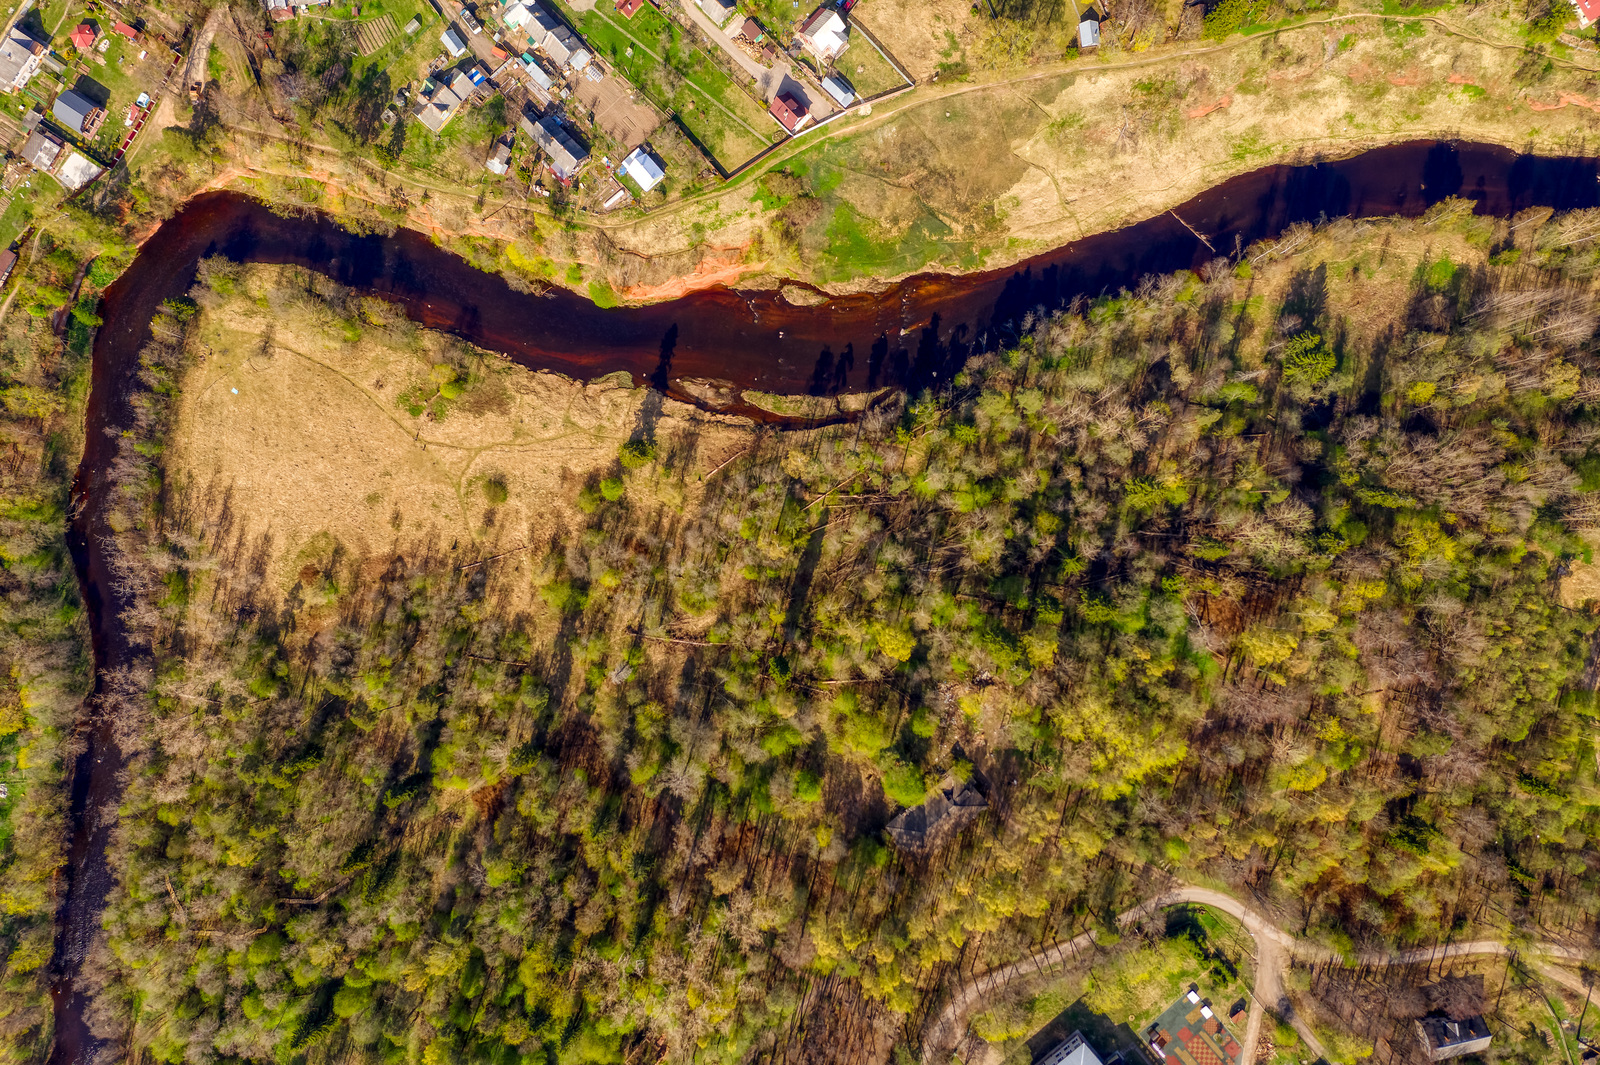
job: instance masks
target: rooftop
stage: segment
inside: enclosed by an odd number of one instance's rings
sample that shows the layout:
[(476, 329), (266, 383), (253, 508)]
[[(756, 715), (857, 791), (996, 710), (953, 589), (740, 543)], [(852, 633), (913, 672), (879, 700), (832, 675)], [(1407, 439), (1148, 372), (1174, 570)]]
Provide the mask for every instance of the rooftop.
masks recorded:
[(807, 110), (791, 92), (784, 92), (775, 97), (769, 105), (769, 110), (790, 133), (795, 133), (803, 126), (809, 117)]
[(924, 803), (903, 811), (891, 821), (887, 828), (890, 838), (903, 850), (918, 852), (931, 850), (952, 832), (988, 807), (981, 788), (988, 786), (975, 769), (973, 779), (963, 782), (948, 772)]
[(664, 179), (664, 167), (641, 145), (632, 151), (622, 162), (619, 169), (636, 183), (642, 191), (647, 192)]
[(798, 35), (807, 48), (824, 61), (830, 60), (843, 52), (848, 44), (848, 27), (837, 11), (829, 5), (819, 8), (804, 20), (798, 29)]
[[(1481, 1015), (1460, 1019), (1453, 1019), (1442, 1013), (1431, 1013), (1418, 1021), (1430, 1052), (1446, 1051), (1490, 1038), (1490, 1031), (1485, 1020)], [(1435, 1054), (1436, 1059), (1442, 1055)]]
[(83, 133), (88, 119), (98, 109), (96, 103), (74, 90), (68, 89), (58, 95), (52, 107), (52, 115), (57, 121), (74, 132)]
[(1037, 1061), (1034, 1065), (1103, 1065), (1101, 1060), (1080, 1031), (1074, 1031), (1070, 1037), (1059, 1044)]
[(550, 157), (552, 169), (558, 178), (565, 182), (571, 180), (575, 175), (578, 167), (587, 156), (587, 151), (573, 140), (557, 119), (548, 117), (533, 121), (525, 116), (521, 120), (522, 128), (532, 136), (544, 152)]
[(36, 128), (28, 137), (21, 150), (22, 157), (31, 165), (42, 171), (49, 171), (55, 164), (64, 145), (60, 139), (44, 130)]
[(33, 38), (19, 26), (14, 25), (0, 42), (0, 87), (8, 86), (20, 88), (38, 67), (45, 45)]

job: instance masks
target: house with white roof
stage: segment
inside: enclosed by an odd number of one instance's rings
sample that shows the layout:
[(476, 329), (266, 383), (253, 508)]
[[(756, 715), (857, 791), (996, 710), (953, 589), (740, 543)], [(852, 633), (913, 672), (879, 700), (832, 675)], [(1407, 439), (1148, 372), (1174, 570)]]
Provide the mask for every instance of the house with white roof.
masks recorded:
[(796, 34), (803, 46), (825, 66), (832, 63), (848, 46), (848, 27), (836, 9), (830, 5), (819, 8), (803, 21)]
[(0, 41), (0, 87), (8, 91), (21, 90), (39, 69), (47, 49), (44, 43), (36, 40), (19, 26), (13, 25)]
[(1079, 1031), (1074, 1031), (1070, 1037), (1058, 1045), (1038, 1061), (1034, 1065), (1103, 1065), (1101, 1060)]
[(456, 27), (450, 25), (441, 35), (440, 40), (452, 58), (459, 58), (467, 52), (468, 48), (465, 38)]
[(635, 182), (642, 192), (648, 192), (663, 180), (665, 175), (663, 166), (642, 144), (624, 158), (619, 168), (621, 172)]
[(702, 10), (719, 28), (727, 25), (738, 13), (737, 3), (733, 0), (697, 0), (698, 5)]
[(855, 91), (843, 77), (837, 74), (832, 74), (822, 79), (821, 84), (823, 88), (834, 101), (842, 108), (850, 107), (857, 99)]

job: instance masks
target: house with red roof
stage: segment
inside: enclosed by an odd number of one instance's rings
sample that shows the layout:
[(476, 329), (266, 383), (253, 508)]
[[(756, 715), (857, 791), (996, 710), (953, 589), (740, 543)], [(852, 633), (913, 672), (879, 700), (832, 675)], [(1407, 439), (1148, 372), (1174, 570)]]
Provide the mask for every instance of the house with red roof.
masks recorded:
[(645, 0), (616, 0), (615, 6), (618, 13), (629, 19), (633, 17), (639, 9), (644, 4)]
[(1581, 28), (1585, 29), (1595, 22), (1600, 19), (1600, 0), (1570, 0), (1577, 13)]
[(811, 123), (812, 119), (807, 107), (790, 91), (786, 91), (776, 96), (769, 105), (769, 110), (789, 134), (795, 135)]
[(137, 41), (139, 38), (139, 30), (132, 26), (123, 22), (119, 21), (114, 23), (113, 31), (131, 41)]
[(68, 35), (69, 39), (75, 48), (81, 52), (87, 52), (92, 48), (99, 35), (98, 29), (91, 22), (81, 22)]

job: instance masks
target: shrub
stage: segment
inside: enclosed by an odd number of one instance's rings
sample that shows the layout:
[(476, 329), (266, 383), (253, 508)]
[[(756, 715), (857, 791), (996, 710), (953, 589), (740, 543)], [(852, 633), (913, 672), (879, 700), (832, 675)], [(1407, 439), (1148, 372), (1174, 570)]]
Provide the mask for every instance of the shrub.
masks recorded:
[(1264, 0), (1221, 0), (1210, 8), (1204, 18), (1203, 35), (1208, 38), (1222, 38), (1254, 22), (1265, 13), (1267, 6)]

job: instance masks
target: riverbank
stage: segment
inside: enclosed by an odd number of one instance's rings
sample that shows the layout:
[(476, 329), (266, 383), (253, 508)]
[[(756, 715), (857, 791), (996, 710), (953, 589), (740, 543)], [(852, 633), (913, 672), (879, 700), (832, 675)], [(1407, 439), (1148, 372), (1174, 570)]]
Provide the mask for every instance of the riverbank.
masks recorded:
[(1454, 9), (1441, 16), (1330, 15), (1254, 36), (1170, 44), (1145, 55), (1126, 54), (920, 85), (913, 93), (794, 141), (742, 177), (634, 217), (552, 214), (542, 201), (499, 193), (462, 161), (446, 175), (375, 166), (351, 147), (282, 136), (238, 102), (222, 105), (227, 140), (201, 187), (236, 187), (288, 209), (320, 208), (361, 229), (413, 228), (520, 284), (564, 287), (602, 302), (651, 302), (722, 284), (765, 290), (791, 277), (838, 294), (872, 290), (924, 271), (954, 275), (1009, 266), (1046, 251), (1170, 210), (1206, 188), (1269, 163), (1340, 159), (1372, 147), (1422, 138), (1469, 140), (1550, 154), (1581, 154), (1600, 122), (1585, 92), (1597, 62), (1563, 47), (1550, 56), (1526, 50), (1503, 15)]
[[(615, 361), (669, 392), (722, 359), (721, 393), (770, 377), (857, 390), (873, 359), (850, 339), (915, 313), (980, 324), (1047, 291), (1012, 277), (960, 290), (931, 281), (847, 310), (709, 292), (669, 307), (596, 311), (565, 292), (533, 297), (481, 276), (414, 233), (356, 237), (319, 218), (285, 219), (225, 192), (193, 202), (110, 293), (97, 359), (86, 474), (102, 475), (114, 447), (126, 498), (162, 512), (126, 586), (155, 657), (154, 695), (129, 706), (132, 770), (112, 843), (119, 877), (163, 890), (113, 894), (97, 1018), (121, 1045), (171, 1058), (198, 1049), (377, 1061), (408, 1042), (449, 1054), (556, 1052), (578, 1025), (615, 1060), (658, 1038), (674, 1061), (725, 1046), (729, 1062), (813, 1040), (837, 1048), (852, 1016), (886, 1042), (970, 971), (997, 970), (1052, 939), (1058, 917), (1118, 912), (1118, 877), (1095, 860), (1105, 842), (1304, 903), (1301, 926), (1388, 941), (1537, 924), (1514, 889), (1456, 872), (1464, 852), (1571, 861), (1588, 841), (1542, 840), (1498, 800), (1514, 781), (1539, 781), (1553, 805), (1586, 801), (1583, 782), (1542, 779), (1587, 622), (1549, 602), (1552, 559), (1578, 550), (1551, 521), (1576, 484), (1554, 430), (1581, 422), (1584, 330), (1545, 331), (1518, 297), (1482, 312), (1484, 291), (1519, 296), (1523, 265), (1588, 278), (1594, 261), (1587, 216), (1513, 227), (1445, 199), (1422, 219), (1307, 227), (1235, 268), (1167, 274), (1135, 296), (1058, 316), (1001, 356), (969, 361), (931, 319), (879, 373), (902, 381), (966, 370), (958, 388), (905, 414), (800, 438), (733, 436), (615, 382), (516, 380), (547, 392), (526, 406), (454, 346), (458, 337), (516, 341), (514, 353), (602, 377)], [(936, 864), (883, 843), (882, 827), (951, 774), (979, 771), (989, 810)], [(1361, 834), (1374, 809), (1492, 743), (1515, 760), (1391, 832)], [(1150, 265), (1150, 253), (1206, 257), (1188, 226), (1164, 217), (1119, 251), (1053, 264), (1049, 292)], [(1410, 157), (1423, 174), (1457, 171), (1493, 205), (1547, 185), (1506, 152), (1432, 145)], [(213, 253), (286, 267), (204, 267), (200, 307), (171, 301), (146, 368), (166, 400), (131, 383), (147, 317)], [(1361, 192), (1363, 174), (1409, 174), (1382, 155), (1296, 184), (1298, 210)], [(1492, 422), (1510, 426), (1452, 459), (1448, 478), (1388, 456)], [(1425, 667), (1454, 677), (1419, 744), (1400, 691)], [(716, 914), (741, 960), (724, 967), (671, 909)], [(573, 477), (495, 478), (494, 463), (570, 461)], [(1528, 636), (1488, 658), (1473, 636), (1510, 615)], [(623, 935), (645, 960), (626, 989), (605, 968)], [(390, 537), (431, 512), (456, 522), (418, 545)], [(1276, 232), (1279, 189), (1265, 200), (1237, 232)], [(1540, 912), (1557, 928), (1587, 917), (1577, 894)], [(511, 418), (573, 420), (519, 441)], [(98, 492), (82, 498), (97, 530), (118, 525)], [(827, 367), (783, 360), (831, 337)], [(1533, 336), (1538, 354), (1510, 363), (1503, 340)], [(403, 496), (414, 509), (386, 534), (383, 511)], [(187, 443), (163, 431), (192, 403)], [(584, 1010), (561, 1014), (560, 987), (577, 989)], [(836, 976), (819, 1004), (818, 959)], [(773, 992), (740, 996), (757, 972)], [(414, 462), (422, 443), (451, 459)], [(1271, 741), (1304, 720), (1297, 744)]]

